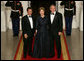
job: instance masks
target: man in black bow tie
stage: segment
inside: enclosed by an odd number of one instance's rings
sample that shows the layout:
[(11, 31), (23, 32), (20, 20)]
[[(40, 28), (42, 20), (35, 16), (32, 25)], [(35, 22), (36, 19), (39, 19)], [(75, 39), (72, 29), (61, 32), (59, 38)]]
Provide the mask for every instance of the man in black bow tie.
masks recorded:
[(51, 15), (54, 15), (54, 13), (51, 13)]
[(55, 5), (51, 5), (50, 8), (51, 13), (49, 15), (49, 31), (51, 39), (51, 43), (50, 47), (51, 45), (50, 54), (52, 57), (55, 55), (54, 48), (54, 39), (56, 41), (56, 45), (58, 58), (60, 58), (61, 52), (61, 43), (60, 36), (63, 30), (62, 16), (62, 14), (56, 11), (56, 6)]
[[(32, 9), (33, 8), (29, 7), (28, 6), (27, 11), (28, 14), (22, 18), (22, 24), (23, 38), (24, 45), (23, 50), (24, 54), (24, 58), (26, 58), (27, 52), (28, 50), (28, 54), (31, 55), (32, 55), (32, 43), (35, 30), (35, 22), (33, 21), (35, 21), (33, 16), (32, 15)], [(28, 48), (28, 49), (27, 50), (27, 48)]]

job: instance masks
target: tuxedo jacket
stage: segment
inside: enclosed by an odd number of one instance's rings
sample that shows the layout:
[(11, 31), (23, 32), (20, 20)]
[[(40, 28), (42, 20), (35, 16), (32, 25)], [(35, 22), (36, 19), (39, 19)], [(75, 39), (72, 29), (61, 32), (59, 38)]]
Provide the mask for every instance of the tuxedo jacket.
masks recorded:
[(33, 25), (33, 29), (31, 29), (31, 27), (29, 19), (27, 15), (23, 17), (22, 20), (22, 29), (23, 33), (22, 31), (23, 35), (26, 34), (29, 36), (27, 37), (32, 37), (33, 33), (34, 35), (35, 29), (35, 21), (33, 16), (32, 15)]
[(59, 33), (57, 32), (62, 32), (63, 30), (63, 23), (62, 14), (56, 11), (56, 13), (53, 20), (53, 23), (51, 25), (51, 18), (49, 13), (48, 17), (49, 21), (48, 20), (49, 28), (50, 33), (51, 33), (55, 35)]

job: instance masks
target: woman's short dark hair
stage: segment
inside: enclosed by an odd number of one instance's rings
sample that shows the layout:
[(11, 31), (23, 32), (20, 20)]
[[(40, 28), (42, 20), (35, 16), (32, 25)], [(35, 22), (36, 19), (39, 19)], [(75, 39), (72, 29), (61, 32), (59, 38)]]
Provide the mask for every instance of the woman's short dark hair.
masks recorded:
[(45, 13), (45, 8), (44, 7), (40, 7), (39, 9), (39, 13), (42, 9)]
[(33, 8), (29, 7), (28, 6), (27, 11), (30, 9), (33, 10), (31, 9)]

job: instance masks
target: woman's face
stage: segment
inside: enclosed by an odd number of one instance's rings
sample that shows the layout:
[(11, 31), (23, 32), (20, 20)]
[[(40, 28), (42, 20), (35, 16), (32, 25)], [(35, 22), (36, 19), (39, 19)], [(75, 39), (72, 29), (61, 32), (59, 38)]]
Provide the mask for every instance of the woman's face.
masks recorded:
[(44, 15), (44, 10), (40, 10), (40, 15)]

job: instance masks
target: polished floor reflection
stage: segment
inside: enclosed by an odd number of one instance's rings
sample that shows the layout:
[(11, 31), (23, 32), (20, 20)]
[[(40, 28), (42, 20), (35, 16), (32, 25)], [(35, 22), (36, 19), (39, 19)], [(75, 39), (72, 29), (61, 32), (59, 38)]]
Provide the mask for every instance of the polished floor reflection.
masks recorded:
[(73, 29), (72, 34), (71, 36), (66, 36), (67, 43), (70, 56), (72, 60), (79, 60), (83, 59), (83, 32), (81, 32), (77, 29)]
[[(1, 60), (13, 60), (14, 59), (14, 55), (15, 55), (18, 43), (20, 39), (21, 33), (20, 31), (19, 37), (13, 37), (12, 30), (8, 30), (7, 32), (1, 32)], [(72, 31), (72, 35), (70, 36), (66, 36), (67, 43), (70, 55), (71, 59), (74, 60), (82, 60), (83, 58), (83, 32), (82, 32), (77, 29), (73, 29)]]

